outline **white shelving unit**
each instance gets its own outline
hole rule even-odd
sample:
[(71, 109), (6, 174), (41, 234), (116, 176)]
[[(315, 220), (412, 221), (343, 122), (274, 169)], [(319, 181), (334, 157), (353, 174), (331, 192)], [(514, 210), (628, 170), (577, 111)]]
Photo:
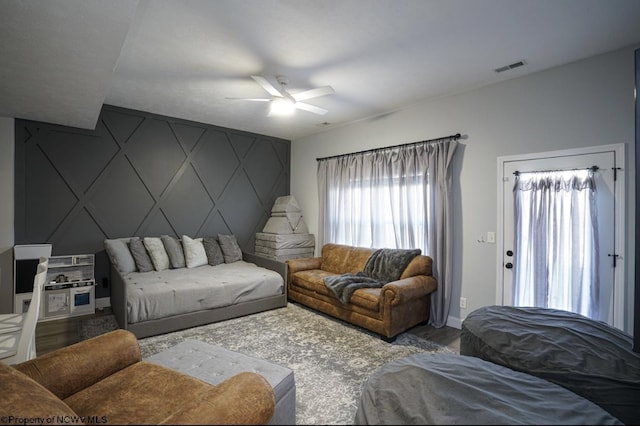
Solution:
[(95, 313), (95, 283), (94, 268), (95, 256), (91, 254), (53, 256), (49, 258), (47, 277), (44, 287), (43, 301), (41, 305), (40, 320), (44, 321)]

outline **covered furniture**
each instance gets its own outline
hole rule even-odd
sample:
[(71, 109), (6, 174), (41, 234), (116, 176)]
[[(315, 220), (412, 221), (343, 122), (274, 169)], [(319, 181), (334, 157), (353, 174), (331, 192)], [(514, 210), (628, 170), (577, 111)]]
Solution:
[(558, 424), (563, 425), (576, 424), (622, 424), (619, 420), (594, 403), (558, 385), (478, 358), (442, 353), (414, 355), (389, 362), (376, 371), (364, 385), (354, 420), (355, 424), (388, 425), (411, 424), (478, 424), (482, 425), (501, 424), (530, 424), (535, 425)]
[[(203, 242), (196, 239), (188, 239), (189, 243), (201, 251), (191, 257), (186, 244), (184, 250), (173, 254), (172, 258), (182, 259), (182, 263), (169, 260), (168, 251), (164, 249), (160, 238), (144, 238), (145, 242), (150, 241), (156, 245), (146, 244), (150, 249), (138, 248), (138, 255), (148, 255), (151, 260), (146, 270), (133, 256), (130, 237), (104, 241), (111, 263), (111, 306), (119, 326), (132, 332), (139, 338), (160, 334), (286, 306), (286, 264), (243, 252), (237, 247), (237, 256), (229, 261), (229, 256), (224, 257), (219, 247), (217, 254), (206, 250), (218, 244), (215, 239)], [(181, 249), (183, 243), (170, 237), (163, 236), (164, 241), (173, 241), (176, 247)], [(158, 253), (163, 251), (166, 258), (163, 267)]]
[(146, 358), (147, 361), (159, 364), (190, 375), (211, 384), (217, 385), (235, 375), (247, 371), (258, 373), (267, 380), (274, 390), (275, 402), (275, 409), (274, 414), (269, 424), (276, 425), (291, 425), (296, 424), (296, 389), (294, 377), (294, 372), (290, 369), (274, 363), (203, 342), (189, 339), (182, 342), (164, 351)]
[(289, 195), (277, 198), (271, 211), (272, 215), (268, 220), (262, 232), (256, 234), (255, 241), (255, 253), (273, 260), (284, 261), (289, 259), (310, 257), (314, 256), (315, 239), (313, 234), (308, 233), (308, 229), (302, 217), (302, 212), (294, 196)]
[(626, 424), (640, 424), (640, 355), (632, 351), (632, 337), (603, 322), (590, 319), (581, 315), (565, 311), (542, 308), (525, 308), (502, 306), (486, 306), (471, 312), (462, 323), (460, 347), (460, 354), (477, 357), (557, 384), (595, 403)]
[(355, 247), (335, 244), (324, 244), (321, 257), (287, 260), (288, 270), (288, 295), (290, 299), (322, 312), (372, 331), (390, 339), (410, 328), (429, 319), (430, 296), (437, 286), (436, 281), (432, 275), (432, 260), (429, 256), (419, 255), (412, 259), (397, 281), (389, 282), (380, 288), (359, 288), (351, 296), (348, 304), (343, 304), (325, 285), (324, 278), (345, 274), (354, 274), (363, 270), (368, 260), (374, 253), (375, 249)]
[(0, 365), (0, 411), (3, 423), (20, 423), (19, 419), (50, 418), (56, 423), (117, 424), (266, 424), (272, 416), (274, 409), (274, 393), (268, 382), (260, 374), (246, 372), (234, 376), (216, 386), (168, 368), (142, 360), (137, 340), (132, 333), (122, 330), (112, 332), (66, 347), (12, 367)]

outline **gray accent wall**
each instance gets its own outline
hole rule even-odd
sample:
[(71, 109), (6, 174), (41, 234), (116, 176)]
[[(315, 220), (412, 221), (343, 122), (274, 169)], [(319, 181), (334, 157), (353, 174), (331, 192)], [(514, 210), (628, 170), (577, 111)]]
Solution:
[(111, 106), (105, 105), (94, 131), (15, 119), (15, 244), (53, 243), (53, 255), (96, 253), (97, 297), (109, 297), (109, 266), (103, 243), (104, 239), (134, 236), (186, 235), (194, 237), (234, 234), (243, 250), (253, 252), (256, 233), (261, 231), (270, 215), (271, 208), (277, 196), (288, 195), (290, 188), (290, 141), (246, 132)]

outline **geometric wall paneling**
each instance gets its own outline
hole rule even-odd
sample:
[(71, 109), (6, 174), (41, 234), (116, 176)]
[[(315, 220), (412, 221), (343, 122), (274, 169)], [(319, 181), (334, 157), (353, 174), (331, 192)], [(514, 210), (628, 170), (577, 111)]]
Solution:
[(94, 187), (95, 189), (87, 201), (88, 208), (94, 218), (96, 217), (106, 234), (114, 238), (130, 236), (134, 235), (155, 204), (154, 199), (130, 162), (122, 155), (112, 161)]
[(158, 209), (148, 215), (149, 216), (142, 227), (135, 233), (129, 234), (132, 235), (144, 237), (145, 236), (156, 236), (165, 235), (178, 236), (164, 214), (163, 211)]
[(76, 134), (65, 131), (50, 131), (46, 139), (40, 146), (51, 162), (56, 165), (58, 171), (70, 186), (76, 186), (80, 191), (85, 192), (120, 148), (113, 140), (104, 139), (97, 135)]
[(182, 164), (186, 156), (170, 127), (166, 121), (154, 120), (145, 120), (127, 142), (127, 156), (153, 196), (160, 196)]
[(103, 242), (106, 236), (87, 211), (83, 208), (73, 218), (69, 218), (57, 231), (58, 234), (55, 239), (58, 253), (76, 253), (77, 248), (82, 247), (82, 254), (87, 253), (95, 253), (104, 249)]
[(254, 229), (263, 215), (255, 214), (264, 212), (261, 208), (262, 204), (251, 182), (245, 173), (241, 172), (233, 181), (225, 192), (219, 209), (225, 222), (229, 227), (230, 231), (235, 234), (238, 240), (239, 244), (248, 241)]
[(244, 157), (249, 151), (251, 147), (255, 141), (255, 136), (249, 136), (232, 132), (229, 133), (229, 138), (235, 150), (239, 157)]
[(251, 180), (254, 184), (256, 192), (264, 202), (268, 201), (268, 198), (274, 186), (278, 183), (278, 179), (283, 171), (276, 168), (265, 168), (261, 167), (261, 163), (268, 162), (276, 163), (280, 161), (275, 149), (268, 143), (261, 143), (250, 153), (246, 156), (247, 168), (247, 172)]
[(116, 140), (120, 142), (122, 145), (128, 141), (131, 136), (145, 119), (144, 114), (138, 114), (134, 111), (130, 110), (125, 112), (114, 110), (109, 110), (103, 109), (99, 122), (104, 124), (108, 129)]
[(206, 131), (206, 127), (187, 125), (179, 123), (172, 123), (171, 126), (177, 137), (183, 145), (187, 152), (191, 152), (198, 141), (202, 136), (202, 134)]
[(176, 234), (181, 235), (196, 235), (200, 229), (213, 208), (214, 204), (193, 168), (188, 166), (170, 190), (168, 190), (166, 195), (160, 204), (163, 212), (175, 229)]
[[(15, 244), (53, 243), (53, 255), (81, 253), (96, 253), (95, 273), (98, 284), (109, 281), (108, 261), (103, 249), (103, 239), (131, 236), (188, 235), (195, 237), (234, 233), (242, 249), (253, 252), (256, 232), (260, 232), (270, 216), (270, 211), (277, 197), (290, 194), (290, 141), (133, 110), (104, 105), (94, 131), (16, 119), (15, 210)], [(107, 297), (110, 289), (97, 285), (96, 297)]]
[(40, 240), (39, 242), (44, 242), (49, 240), (59, 225), (77, 204), (78, 199), (59, 173), (47, 158), (38, 145), (29, 144), (26, 156), (31, 166), (25, 180), (25, 190), (27, 194), (39, 194), (29, 198), (29, 207), (24, 213), (24, 217), (29, 226), (24, 230), (28, 238)]
[(224, 132), (220, 131), (207, 131), (195, 150), (195, 167), (199, 174), (203, 179), (205, 184), (210, 189), (210, 193), (215, 200), (220, 197), (223, 192), (241, 163), (233, 149), (231, 143)]

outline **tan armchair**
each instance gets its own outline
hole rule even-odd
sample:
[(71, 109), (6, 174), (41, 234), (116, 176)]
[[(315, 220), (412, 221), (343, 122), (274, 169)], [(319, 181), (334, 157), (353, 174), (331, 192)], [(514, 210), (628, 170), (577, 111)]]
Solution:
[(66, 347), (14, 366), (0, 365), (0, 417), (1, 424), (20, 423), (26, 419), (43, 418), (45, 423), (156, 424), (266, 424), (273, 414), (275, 403), (273, 389), (263, 377), (254, 373), (240, 373), (215, 386), (179, 372), (142, 360), (136, 337), (128, 331), (118, 330)]

